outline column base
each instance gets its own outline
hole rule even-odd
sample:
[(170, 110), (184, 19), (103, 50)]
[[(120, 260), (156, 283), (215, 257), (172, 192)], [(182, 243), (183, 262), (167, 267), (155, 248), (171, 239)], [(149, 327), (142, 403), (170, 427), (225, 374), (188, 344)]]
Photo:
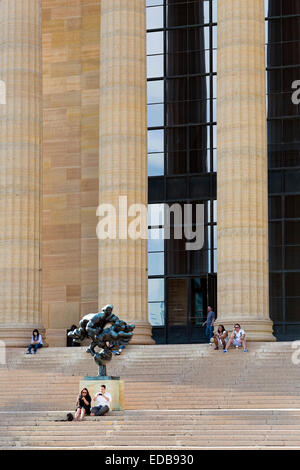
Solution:
[(66, 347), (67, 345), (67, 338), (66, 329), (47, 329), (47, 340), (50, 348), (51, 347)]
[(156, 344), (152, 337), (152, 327), (148, 322), (140, 321), (136, 321), (133, 319), (129, 319), (131, 320), (125, 320), (128, 324), (134, 323), (135, 325), (134, 333), (132, 338), (130, 344), (148, 345), (152, 345)]
[(239, 323), (241, 327), (246, 333), (246, 341), (267, 342), (273, 342), (277, 340), (273, 335), (273, 322), (270, 320), (263, 320), (251, 318), (251, 319), (242, 317), (238, 318), (227, 318), (225, 319), (221, 317), (216, 319), (216, 326), (222, 324), (229, 333), (230, 335), (233, 330), (234, 323)]
[(38, 329), (43, 338), (44, 347), (48, 345), (45, 342), (45, 330), (42, 325), (36, 324), (26, 324), (18, 323), (16, 324), (9, 324), (1, 325), (0, 330), (0, 341), (4, 341), (6, 348), (15, 348), (13, 347), (25, 348), (29, 346), (32, 337), (32, 333), (34, 329)]

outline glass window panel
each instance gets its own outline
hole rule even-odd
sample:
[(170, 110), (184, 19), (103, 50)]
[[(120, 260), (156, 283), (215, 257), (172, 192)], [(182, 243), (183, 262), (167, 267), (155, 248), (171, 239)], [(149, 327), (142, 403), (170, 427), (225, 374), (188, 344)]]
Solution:
[(192, 126), (189, 128), (190, 132), (190, 140), (189, 144), (191, 149), (205, 149), (209, 147), (209, 126)]
[(176, 78), (174, 79), (168, 79), (166, 83), (166, 88), (167, 100), (168, 102), (177, 101), (187, 100), (188, 98), (188, 80), (185, 78)]
[(147, 109), (148, 123), (148, 127), (160, 127), (164, 125), (164, 105), (162, 104), (154, 104), (152, 105), (148, 105)]
[(297, 41), (297, 42), (290, 43), (292, 42), (282, 44), (282, 65), (286, 66), (291, 65), (299, 65), (300, 59), (299, 60), (300, 54), (300, 41)]
[(276, 248), (270, 247), (269, 249), (270, 259), (269, 257), (270, 266), (270, 270), (275, 271), (282, 270), (282, 247), (274, 247)]
[(213, 148), (217, 148), (217, 126), (215, 125), (213, 125)]
[(171, 275), (179, 274), (183, 275), (184, 274), (188, 274), (187, 267), (187, 261), (188, 253), (189, 252), (186, 251), (182, 252), (168, 252), (167, 254), (167, 258), (168, 262), (167, 264), (168, 274)]
[(300, 221), (287, 221), (286, 224), (286, 244), (295, 245), (299, 245), (300, 237)]
[[(294, 322), (299, 322), (300, 320), (300, 297), (289, 299), (288, 297), (286, 300), (286, 321), (289, 322), (289, 321)], [(298, 293), (299, 295), (299, 290)]]
[(300, 17), (291, 17), (289, 18), (282, 18), (282, 40), (285, 41), (299, 41), (300, 37)]
[(148, 252), (153, 252), (164, 251), (164, 229), (160, 228), (162, 229), (149, 229), (148, 232)]
[[(212, 5), (212, 22), (215, 23), (217, 22), (217, 0), (213, 0)], [(208, 4), (207, 7), (208, 9)]]
[(163, 5), (164, 1), (165, 0), (146, 0), (146, 6), (150, 6)]
[(189, 253), (190, 257), (190, 271), (192, 274), (199, 273), (205, 273), (209, 272), (208, 269), (209, 264), (210, 250), (201, 249), (201, 250), (190, 251)]
[(213, 222), (217, 223), (217, 200), (214, 200), (213, 203)]
[(188, 13), (188, 24), (192, 25), (195, 24), (200, 24), (209, 23), (209, 2), (207, 1), (195, 1), (193, 2), (192, 2), (187, 5)]
[(216, 273), (217, 273), (217, 267), (218, 263), (217, 256), (217, 250), (213, 250), (214, 263), (214, 267), (213, 272)]
[(281, 42), (282, 29), (281, 25), (283, 20), (279, 19), (273, 19), (271, 20), (270, 20), (266, 23), (268, 35), (267, 38), (267, 43), (272, 43)]
[(188, 54), (185, 52), (179, 52), (175, 54), (168, 54), (167, 57), (167, 74), (168, 76), (177, 75), (183, 75), (187, 74), (188, 68), (187, 69), (188, 59)]
[(215, 99), (212, 100), (213, 108), (213, 115), (211, 120), (214, 122), (217, 122), (217, 100)]
[(188, 124), (189, 122), (189, 103), (187, 102), (171, 102), (173, 103), (168, 103), (167, 108), (167, 125), (169, 126), (173, 125)]
[(212, 30), (212, 47), (213, 49), (217, 49), (217, 27), (213, 27)]
[(286, 273), (285, 277), (285, 281), (286, 295), (291, 297), (300, 295), (300, 288), (299, 290), (300, 282), (300, 272), (296, 273)]
[(187, 156), (186, 152), (169, 152), (168, 155), (168, 174), (182, 174), (187, 172)]
[(204, 50), (202, 51), (190, 52), (189, 55), (189, 73), (194, 74), (206, 74), (210, 72), (210, 51), (208, 50)]
[(211, 171), (216, 172), (217, 172), (217, 149), (213, 149), (213, 170)]
[(217, 226), (213, 226), (213, 234), (214, 244), (214, 248), (217, 248)]
[(187, 25), (187, 5), (182, 3), (180, 3), (176, 4), (174, 1), (174, 4), (169, 3), (167, 7), (167, 26), (170, 27), (179, 26), (183, 26)]
[(300, 14), (300, 5), (299, 0), (282, 0), (282, 14), (285, 15), (296, 14)]
[(148, 133), (148, 153), (156, 152), (160, 152), (159, 153), (164, 151), (164, 132), (163, 128), (158, 130), (149, 130)]
[(159, 6), (157, 7), (151, 8), (147, 8), (147, 29), (158, 29), (163, 28), (163, 6)]
[(283, 303), (282, 299), (271, 298), (270, 301), (270, 316), (273, 321), (283, 321)]
[[(300, 272), (300, 246), (289, 246), (285, 248), (285, 269), (290, 270), (299, 270)], [(300, 295), (300, 284), (298, 287), (298, 295)], [(298, 242), (300, 245), (300, 240)]]
[(193, 28), (189, 30), (188, 35), (188, 46), (189, 50), (194, 51), (208, 50), (210, 47), (210, 38), (209, 27), (202, 27), (200, 28)]
[(167, 149), (169, 152), (176, 151), (185, 150), (187, 145), (186, 138), (186, 129), (184, 128), (170, 128), (166, 130), (167, 134)]
[(189, 92), (188, 99), (191, 100), (204, 100), (208, 98), (209, 98), (210, 83), (210, 79), (209, 76), (204, 76), (200, 77), (190, 77), (189, 82)]
[(154, 153), (148, 155), (148, 176), (156, 176), (163, 175), (164, 173), (164, 154), (162, 153)]
[(148, 104), (151, 103), (163, 103), (164, 101), (164, 81), (162, 80), (157, 80), (153, 81), (148, 81), (147, 84), (147, 100)]
[(164, 279), (162, 278), (158, 278), (154, 279), (148, 279), (148, 301), (151, 302), (157, 302), (164, 301)]
[(162, 55), (155, 55), (153, 56), (148, 56), (147, 59), (147, 78), (150, 78), (163, 77), (164, 73), (164, 56)]
[(269, 242), (270, 246), (282, 245), (282, 223), (280, 222), (272, 222), (270, 223), (269, 224)]
[(159, 54), (163, 53), (164, 49), (163, 40), (163, 32), (161, 31), (162, 32), (157, 32), (147, 33), (147, 55), (155, 54)]
[(209, 201), (211, 200), (207, 201), (207, 219), (208, 223), (211, 223), (211, 201)]
[(157, 253), (148, 253), (148, 274), (149, 276), (156, 275), (163, 275), (164, 273), (164, 252), (161, 252)]
[(213, 66), (213, 72), (215, 72), (216, 74), (217, 70), (217, 50), (215, 49), (213, 49), (213, 63), (212, 68)]
[(168, 300), (169, 298), (168, 312), (169, 326), (181, 325), (185, 325), (187, 320), (187, 279), (168, 279)]
[(281, 196), (274, 196), (269, 198), (269, 218), (271, 219), (275, 219), (282, 218), (282, 200)]
[(167, 31), (167, 52), (170, 53), (186, 51), (188, 48), (187, 35), (187, 31), (184, 29), (176, 29), (178, 30), (173, 30)]
[(149, 303), (148, 306), (148, 315), (149, 323), (153, 326), (164, 326), (165, 324), (164, 303), (164, 302), (159, 302), (154, 303)]
[(282, 274), (275, 273), (271, 273), (270, 276), (270, 296), (273, 297), (282, 297), (283, 293), (282, 284)]
[(206, 100), (198, 101), (194, 100), (189, 103), (189, 123), (192, 124), (201, 124), (205, 123), (210, 122), (210, 100)]
[[(300, 218), (300, 195), (294, 195), (292, 196), (286, 196), (285, 201), (285, 212), (286, 218)], [(300, 245), (300, 241), (299, 239), (299, 243)]]
[(211, 228), (213, 227), (209, 226), (207, 228), (207, 246), (210, 251), (211, 248)]
[(215, 74), (213, 77), (213, 98), (217, 98), (217, 77)]
[(210, 151), (205, 149), (206, 150), (194, 150), (190, 151), (190, 173), (204, 173), (208, 171), (209, 171), (207, 167), (207, 158), (209, 161), (210, 155), (209, 157)]

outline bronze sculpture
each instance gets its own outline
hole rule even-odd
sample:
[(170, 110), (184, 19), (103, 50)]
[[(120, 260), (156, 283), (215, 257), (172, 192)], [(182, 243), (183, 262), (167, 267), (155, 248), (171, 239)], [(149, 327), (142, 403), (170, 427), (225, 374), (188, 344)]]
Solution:
[[(68, 336), (80, 342), (87, 338), (91, 338), (91, 346), (85, 351), (92, 355), (99, 368), (99, 376), (106, 376), (106, 366), (102, 362), (111, 360), (113, 350), (118, 349), (122, 346), (126, 346), (133, 336), (134, 324), (129, 325), (112, 313), (113, 305), (107, 305), (98, 313), (91, 313), (85, 316), (81, 319), (79, 328), (69, 332)], [(101, 352), (96, 352), (95, 347), (101, 348)], [(110, 327), (105, 328), (106, 324), (111, 324)]]

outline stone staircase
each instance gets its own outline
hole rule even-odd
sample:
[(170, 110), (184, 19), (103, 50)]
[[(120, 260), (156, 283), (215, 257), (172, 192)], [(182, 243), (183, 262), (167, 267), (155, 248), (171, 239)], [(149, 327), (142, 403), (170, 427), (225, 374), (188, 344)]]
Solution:
[[(7, 364), (0, 366), (0, 448), (117, 448), (143, 449), (214, 448), (300, 448), (300, 365), (294, 364), (292, 343), (249, 343), (249, 353), (233, 349), (226, 355), (221, 350), (215, 351), (207, 344), (185, 345), (128, 346), (121, 356), (113, 358), (108, 365), (108, 374), (120, 376), (125, 383), (125, 412), (113, 412), (102, 418), (88, 418), (82, 423), (56, 421), (65, 418), (66, 412), (74, 410), (74, 403), (79, 390), (79, 381), (86, 375), (97, 375), (97, 368), (92, 358), (85, 352), (85, 348), (44, 348), (35, 355), (26, 355), (24, 350), (7, 350)], [(83, 444), (82, 435), (86, 438)]]
[(166, 449), (239, 448), (299, 448), (300, 436), (300, 411), (290, 410), (242, 410), (189, 410), (181, 411), (158, 410), (144, 411), (136, 411), (114, 412), (109, 416), (101, 418), (88, 418), (83, 422), (59, 422), (64, 416), (60, 412), (0, 413), (0, 449), (44, 449), (48, 448), (57, 449)]

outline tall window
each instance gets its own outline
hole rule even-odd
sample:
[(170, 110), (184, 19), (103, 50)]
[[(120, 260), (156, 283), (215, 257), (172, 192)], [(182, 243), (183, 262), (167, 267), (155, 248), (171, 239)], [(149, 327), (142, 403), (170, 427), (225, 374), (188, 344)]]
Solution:
[(265, 0), (266, 23), (267, 89), (268, 124), (269, 190), (269, 248), (270, 270), (270, 313), (275, 325), (275, 333), (279, 339), (291, 339), (299, 337), (300, 327), (300, 202), (300, 106), (293, 103), (292, 95), (295, 91), (292, 86), (295, 81), (300, 79), (300, 2), (295, 0)]

